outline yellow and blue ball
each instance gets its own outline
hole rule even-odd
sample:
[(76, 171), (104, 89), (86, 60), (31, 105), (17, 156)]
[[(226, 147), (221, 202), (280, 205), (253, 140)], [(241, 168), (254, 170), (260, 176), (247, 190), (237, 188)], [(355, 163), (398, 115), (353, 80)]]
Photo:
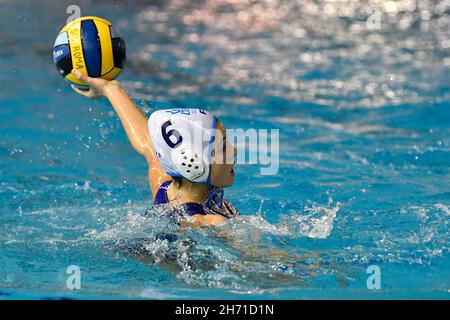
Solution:
[(60, 74), (69, 81), (78, 86), (85, 87), (86, 83), (76, 78), (70, 71), (74, 68), (78, 69), (91, 77), (100, 78), (111, 80), (117, 77), (122, 70), (126, 59), (126, 53), (125, 42), (120, 36), (116, 28), (108, 21), (99, 17), (87, 16), (72, 21), (63, 28), (58, 35), (55, 42), (53, 52), (53, 59)]

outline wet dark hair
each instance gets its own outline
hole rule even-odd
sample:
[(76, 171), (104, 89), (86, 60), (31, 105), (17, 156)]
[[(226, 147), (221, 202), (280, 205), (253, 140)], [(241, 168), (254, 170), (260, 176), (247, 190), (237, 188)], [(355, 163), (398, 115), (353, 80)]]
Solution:
[(181, 177), (172, 177), (172, 182), (173, 180), (174, 184), (176, 184), (178, 188), (181, 187), (181, 186), (183, 182), (183, 178)]

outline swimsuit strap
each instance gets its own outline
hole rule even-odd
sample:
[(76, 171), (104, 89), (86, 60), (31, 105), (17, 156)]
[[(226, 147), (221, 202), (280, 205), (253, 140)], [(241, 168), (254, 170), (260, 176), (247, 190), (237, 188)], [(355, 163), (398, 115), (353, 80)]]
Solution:
[(154, 205), (165, 204), (163, 203), (168, 203), (167, 190), (172, 181), (170, 180), (163, 182), (159, 189), (158, 190), (154, 200)]
[(201, 215), (211, 214), (205, 210), (205, 209), (201, 204), (197, 203), (189, 202), (191, 203), (185, 203), (181, 205), (183, 208), (183, 213), (187, 213), (190, 216), (197, 214), (203, 214)]

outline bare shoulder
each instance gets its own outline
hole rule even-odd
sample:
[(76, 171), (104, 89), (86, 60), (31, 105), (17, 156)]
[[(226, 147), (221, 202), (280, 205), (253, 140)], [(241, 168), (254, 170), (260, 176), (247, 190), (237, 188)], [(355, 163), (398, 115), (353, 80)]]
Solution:
[(209, 226), (218, 225), (227, 221), (227, 218), (224, 217), (220, 215), (212, 214), (205, 215), (203, 214), (195, 214), (191, 216), (196, 219), (194, 220), (196, 221), (184, 221), (180, 224), (187, 226), (197, 226), (195, 227)]
[(148, 168), (148, 178), (150, 189), (152, 194), (152, 198), (154, 198), (155, 197), (158, 190), (163, 183), (167, 181), (171, 181), (172, 177), (166, 174), (165, 170), (163, 168), (156, 157), (157, 156), (149, 156), (148, 158), (147, 156)]

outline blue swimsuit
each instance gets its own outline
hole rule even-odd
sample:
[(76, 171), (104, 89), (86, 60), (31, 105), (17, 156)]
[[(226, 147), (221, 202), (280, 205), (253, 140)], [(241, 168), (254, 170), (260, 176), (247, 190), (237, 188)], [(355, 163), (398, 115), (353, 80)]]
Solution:
[[(181, 204), (182, 212), (190, 216), (197, 214), (207, 215), (208, 214), (218, 214), (223, 216), (227, 218), (231, 218), (235, 216), (239, 215), (239, 213), (234, 206), (230, 204), (227, 200), (223, 199), (223, 204), (225, 207), (225, 213), (208, 206), (197, 203), (192, 202)], [(158, 190), (154, 201), (154, 205), (157, 205), (169, 203), (169, 200), (167, 196), (167, 190), (172, 181), (169, 180), (163, 183)]]

